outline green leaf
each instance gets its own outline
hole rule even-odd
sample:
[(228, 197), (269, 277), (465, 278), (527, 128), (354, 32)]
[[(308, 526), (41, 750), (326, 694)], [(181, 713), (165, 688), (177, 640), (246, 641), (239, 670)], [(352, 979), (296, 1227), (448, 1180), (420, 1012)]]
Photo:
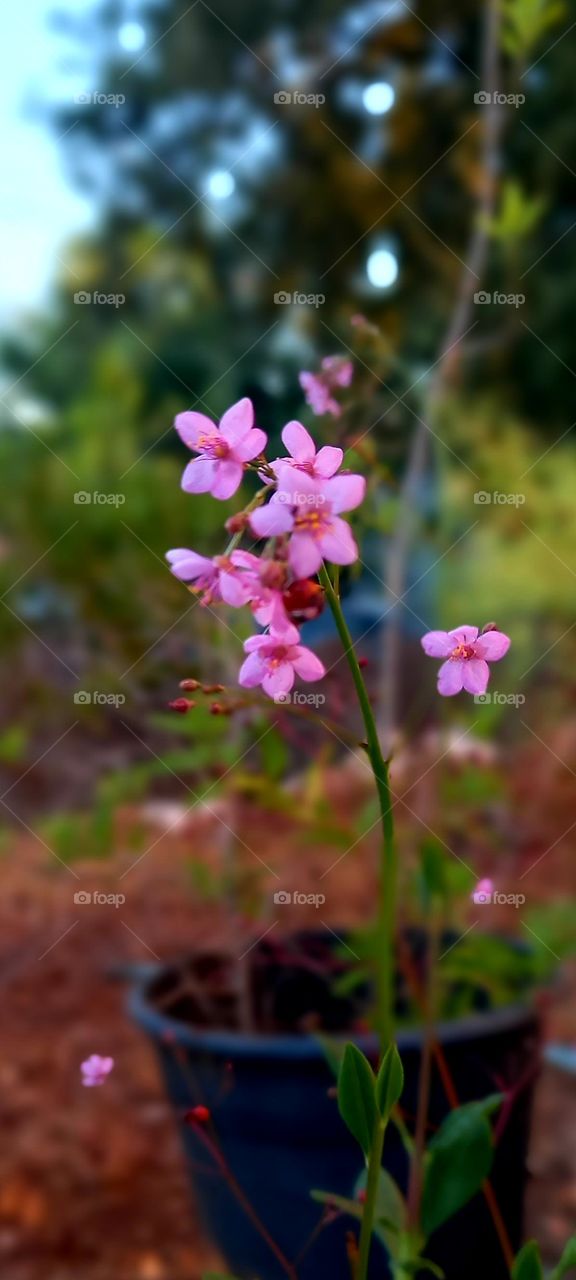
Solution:
[[(385, 1169), (380, 1169), (378, 1182), (375, 1211), (375, 1231), (386, 1247), (391, 1257), (395, 1258), (399, 1255), (402, 1238), (407, 1228), (407, 1207), (405, 1199), (395, 1181)], [(355, 1188), (355, 1195), (359, 1204), (359, 1194), (366, 1188), (367, 1178), (367, 1171), (363, 1169)]]
[(359, 1143), (366, 1156), (370, 1152), (375, 1128), (378, 1118), (375, 1090), (375, 1077), (369, 1062), (354, 1044), (350, 1043), (346, 1045), (338, 1079), (338, 1104), (341, 1116), (350, 1131)]
[(376, 1082), (376, 1100), (381, 1119), (387, 1123), (393, 1108), (401, 1096), (404, 1085), (404, 1072), (397, 1046), (394, 1044), (389, 1047), (384, 1056), (379, 1070)]
[(550, 1280), (562, 1280), (569, 1270), (576, 1269), (576, 1235), (567, 1242), (561, 1258), (557, 1266), (552, 1273)]
[(422, 1226), (426, 1239), (475, 1195), (490, 1172), (493, 1156), (492, 1132), (486, 1114), (497, 1105), (499, 1099), (493, 1096), (484, 1102), (467, 1104), (453, 1111), (444, 1121), (428, 1147), (422, 1203)]
[(537, 1242), (532, 1240), (525, 1245), (517, 1256), (512, 1269), (512, 1280), (543, 1280), (543, 1272), (539, 1249)]

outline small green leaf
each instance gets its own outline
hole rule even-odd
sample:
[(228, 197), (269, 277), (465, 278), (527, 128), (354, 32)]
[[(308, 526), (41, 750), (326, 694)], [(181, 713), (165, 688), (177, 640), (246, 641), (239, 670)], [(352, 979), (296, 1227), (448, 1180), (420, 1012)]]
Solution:
[(552, 1273), (550, 1280), (563, 1280), (563, 1277), (572, 1269), (576, 1269), (576, 1235), (570, 1239), (566, 1245), (561, 1258), (557, 1266)]
[(475, 1195), (490, 1172), (493, 1156), (492, 1134), (486, 1113), (497, 1105), (497, 1099), (492, 1097), (484, 1103), (467, 1104), (451, 1112), (433, 1138), (428, 1147), (422, 1205), (422, 1226), (426, 1239)]
[(359, 1143), (366, 1156), (370, 1152), (374, 1131), (378, 1118), (375, 1090), (375, 1077), (369, 1062), (354, 1044), (348, 1043), (346, 1047), (339, 1074), (338, 1085), (338, 1104), (341, 1116), (350, 1131)]
[(512, 1280), (543, 1280), (543, 1271), (538, 1244), (533, 1239), (525, 1245), (517, 1256), (513, 1266), (512, 1275)]
[(387, 1123), (393, 1108), (401, 1096), (404, 1085), (404, 1072), (397, 1046), (394, 1044), (389, 1047), (384, 1056), (379, 1070), (376, 1082), (376, 1099), (381, 1119)]

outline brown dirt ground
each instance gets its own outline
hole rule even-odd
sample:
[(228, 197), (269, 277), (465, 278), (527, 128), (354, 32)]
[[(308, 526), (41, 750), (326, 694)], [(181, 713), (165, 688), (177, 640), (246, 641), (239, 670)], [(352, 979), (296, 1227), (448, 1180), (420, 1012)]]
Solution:
[[(173, 818), (172, 810), (147, 810), (151, 850), (119, 885), (118, 878), (135, 861), (119, 832), (117, 854), (106, 862), (73, 864), (78, 881), (33, 838), (18, 834), (3, 863), (0, 932), (3, 1049), (0, 1060), (0, 1274), (4, 1280), (199, 1280), (205, 1268), (218, 1265), (191, 1204), (178, 1140), (150, 1046), (124, 1015), (124, 986), (112, 978), (113, 969), (122, 963), (180, 956), (222, 931), (222, 908), (208, 908), (191, 894), (186, 862), (191, 846), (209, 861), (222, 851), (222, 826), (212, 815), (194, 816), (163, 837)], [(527, 1213), (529, 1232), (542, 1241), (551, 1260), (568, 1234), (576, 1230), (576, 1082), (548, 1067), (539, 1085), (530, 1167), (533, 1176)], [(333, 881), (325, 918), (341, 924), (363, 917), (374, 898), (369, 849), (358, 857), (345, 859)], [(248, 844), (294, 881), (294, 832), (286, 820), (274, 817), (274, 852), (270, 852), (270, 821), (251, 812), (236, 813), (234, 824)], [(516, 789), (526, 841), (525, 855), (533, 861), (555, 838), (522, 767)], [(574, 887), (569, 838), (534, 872), (532, 894), (543, 897)], [(548, 1033), (576, 1042), (575, 980), (565, 980), (549, 1018)], [(538, 777), (563, 833), (576, 804), (562, 773), (543, 779), (540, 761)], [(93, 1051), (114, 1055), (116, 1068), (103, 1089), (85, 1090), (79, 1082), (79, 1063)], [(127, 893), (123, 907), (76, 906), (72, 895), (81, 888)], [(364, 785), (352, 768), (346, 789), (339, 780), (332, 799), (344, 814)], [(308, 884), (334, 860), (334, 851), (315, 847), (306, 858)], [(561, 754), (571, 756), (576, 740), (572, 738)], [(413, 791), (410, 806), (420, 802)]]

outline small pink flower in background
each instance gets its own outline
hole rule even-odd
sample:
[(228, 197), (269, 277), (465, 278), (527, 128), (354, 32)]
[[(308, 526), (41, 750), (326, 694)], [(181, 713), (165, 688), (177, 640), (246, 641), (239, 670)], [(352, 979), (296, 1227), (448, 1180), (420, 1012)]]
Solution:
[(284, 630), (250, 637), (244, 644), (245, 651), (248, 655), (239, 672), (239, 682), (243, 687), (250, 688), (261, 685), (265, 693), (280, 702), (286, 698), (293, 686), (296, 676), (307, 682), (319, 680), (325, 675), (324, 665), (314, 653), (300, 643), (300, 633), (296, 627), (290, 625)]
[(245, 464), (252, 460), (262, 452), (267, 442), (266, 433), (253, 427), (254, 413), (252, 402), (248, 398), (244, 398), (229, 408), (222, 417), (219, 427), (203, 414), (192, 411), (181, 412), (175, 419), (175, 427), (184, 443), (200, 456), (192, 460), (185, 469), (182, 479), (182, 488), (188, 493), (200, 493), (209, 492), (218, 499), (226, 500), (236, 492), (242, 480)]
[(93, 1054), (81, 1064), (82, 1082), (83, 1086), (88, 1087), (93, 1087), (102, 1085), (114, 1067), (114, 1059), (111, 1057), (103, 1057), (97, 1054)]
[(427, 656), (446, 659), (438, 672), (438, 691), (445, 696), (453, 696), (463, 689), (474, 695), (486, 692), (490, 674), (488, 663), (503, 658), (510, 647), (510, 638), (494, 628), (479, 635), (478, 627), (462, 626), (450, 632), (438, 631), (428, 632), (420, 641)]
[(234, 564), (232, 557), (218, 556), (211, 559), (186, 548), (178, 548), (165, 553), (175, 576), (184, 581), (194, 583), (192, 590), (202, 594), (201, 604), (206, 605), (223, 602), (235, 607), (240, 607), (248, 602), (249, 592)]
[(491, 901), (494, 890), (494, 884), (492, 880), (488, 878), (482, 878), (477, 884), (472, 894), (472, 900), (477, 905), (485, 905)]
[(365, 491), (365, 479), (358, 475), (343, 475), (324, 480), (321, 486), (304, 472), (296, 477), (291, 468), (289, 477), (286, 468), (282, 468), (278, 482), (278, 490), (267, 505), (253, 512), (250, 517), (251, 528), (257, 536), (268, 538), (291, 532), (288, 554), (290, 565), (296, 578), (305, 578), (316, 573), (324, 560), (343, 565), (352, 564), (358, 557), (358, 549), (349, 525), (340, 518), (340, 513), (354, 509), (362, 502)]
[(240, 572), (248, 603), (257, 622), (263, 626), (270, 626), (279, 632), (289, 625), (289, 619), (285, 610), (282, 595), (289, 576), (289, 567), (286, 561), (256, 556), (249, 552), (241, 550), (232, 552), (231, 559), (234, 569)]
[(334, 475), (343, 462), (343, 449), (332, 446), (323, 446), (317, 452), (314, 440), (304, 426), (297, 421), (291, 421), (282, 430), (282, 440), (291, 457), (277, 459), (272, 465), (276, 475), (281, 468), (293, 468), (296, 472), (301, 471), (321, 481)]
[(340, 404), (332, 395), (333, 391), (340, 387), (348, 387), (351, 383), (353, 375), (353, 363), (344, 357), (336, 356), (329, 356), (322, 360), (320, 373), (316, 374), (306, 371), (301, 372), (299, 376), (299, 382), (305, 393), (307, 402), (317, 416), (330, 412), (334, 416), (339, 416), (342, 410)]

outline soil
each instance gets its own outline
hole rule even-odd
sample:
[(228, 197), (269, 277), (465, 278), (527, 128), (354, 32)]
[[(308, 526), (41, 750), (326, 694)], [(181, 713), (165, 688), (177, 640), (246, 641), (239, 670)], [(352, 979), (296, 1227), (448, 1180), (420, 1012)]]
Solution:
[[(67, 870), (34, 837), (16, 835), (4, 859), (0, 922), (3, 1046), (0, 1064), (0, 1114), (4, 1139), (0, 1148), (0, 1273), (5, 1280), (197, 1280), (220, 1264), (206, 1240), (193, 1207), (176, 1132), (150, 1046), (126, 1016), (124, 975), (128, 966), (168, 959), (177, 964), (197, 949), (230, 949), (230, 915), (190, 890), (189, 849), (210, 866), (222, 856), (222, 814), (185, 814), (186, 805), (155, 804), (137, 815), (147, 826), (146, 856), (130, 852), (128, 834), (135, 815), (126, 815), (113, 858), (97, 862), (77, 861)], [(539, 1083), (530, 1165), (532, 1177), (527, 1209), (527, 1231), (541, 1240), (547, 1260), (554, 1262), (567, 1236), (576, 1230), (576, 1079), (547, 1066)], [(315, 844), (294, 870), (295, 828), (275, 814), (273, 843), (270, 817), (241, 806), (233, 821), (241, 843), (264, 859), (283, 884), (304, 890), (314, 885), (339, 854)], [(574, 800), (557, 774), (539, 782), (548, 788), (545, 817), (534, 786), (520, 769), (514, 785), (524, 797), (516, 836), (521, 856), (534, 862), (569, 825)], [(344, 859), (332, 878), (322, 919), (327, 930), (365, 918), (373, 903), (374, 881), (369, 846), (361, 855)], [(561, 841), (529, 878), (535, 899), (573, 889), (570, 839)], [(568, 970), (547, 1013), (547, 1037), (576, 1042), (575, 975)], [(93, 1052), (113, 1055), (116, 1068), (101, 1089), (84, 1089), (80, 1082), (79, 1063)], [(340, 771), (332, 803), (346, 815), (366, 786), (353, 769), (344, 788)], [(286, 911), (286, 928), (318, 926), (318, 912), (314, 907)], [(74, 893), (97, 891), (104, 895), (124, 893), (125, 903), (74, 902)], [(255, 927), (237, 918), (231, 929), (247, 947)], [(256, 927), (262, 935), (276, 917), (269, 908)], [(549, 831), (552, 812), (559, 831)], [(407, 765), (404, 786), (411, 785)]]

